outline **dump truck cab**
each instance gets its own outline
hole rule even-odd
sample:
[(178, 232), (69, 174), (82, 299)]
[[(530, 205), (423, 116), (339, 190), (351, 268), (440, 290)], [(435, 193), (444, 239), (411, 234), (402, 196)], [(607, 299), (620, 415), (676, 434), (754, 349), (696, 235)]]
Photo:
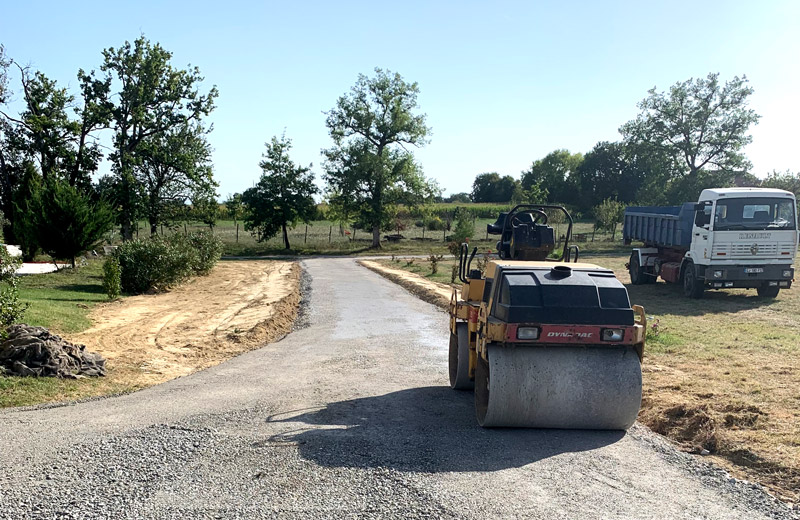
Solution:
[[(556, 244), (552, 242), (547, 252), (543, 246), (554, 235), (541, 214), (547, 209), (567, 210), (554, 206), (538, 206), (534, 208), (516, 208), (489, 227), (488, 232), (501, 235), (502, 255), (517, 256), (489, 261), (484, 273), (472, 269), (467, 246), (462, 246), (459, 267), (463, 287), (451, 297), (450, 383), (454, 389), (474, 388), (478, 422), (483, 426), (517, 426), (561, 428), (626, 429), (635, 420), (641, 401), (641, 361), (643, 355), (646, 323), (643, 308), (631, 306), (626, 288), (616, 278), (613, 271), (593, 264), (569, 262), (570, 256), (576, 259), (580, 251), (567, 245), (571, 227), (560, 259), (546, 260)], [(514, 216), (521, 211), (530, 211), (531, 218)]]

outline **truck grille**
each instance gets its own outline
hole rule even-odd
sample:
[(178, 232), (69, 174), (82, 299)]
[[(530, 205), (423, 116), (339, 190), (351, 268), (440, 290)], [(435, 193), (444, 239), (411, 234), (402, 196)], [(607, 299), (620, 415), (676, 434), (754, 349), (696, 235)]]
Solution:
[(712, 257), (716, 259), (741, 259), (764, 258), (792, 257), (795, 250), (794, 242), (753, 242), (751, 243), (715, 243), (712, 247)]

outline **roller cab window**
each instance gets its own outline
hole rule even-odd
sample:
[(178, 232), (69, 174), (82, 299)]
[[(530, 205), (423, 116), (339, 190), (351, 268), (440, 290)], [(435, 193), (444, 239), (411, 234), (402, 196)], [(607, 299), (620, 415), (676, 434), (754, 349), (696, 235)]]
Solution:
[(788, 199), (768, 198), (736, 198), (717, 201), (714, 218), (714, 230), (718, 231), (737, 230), (796, 230), (796, 212), (793, 201)]

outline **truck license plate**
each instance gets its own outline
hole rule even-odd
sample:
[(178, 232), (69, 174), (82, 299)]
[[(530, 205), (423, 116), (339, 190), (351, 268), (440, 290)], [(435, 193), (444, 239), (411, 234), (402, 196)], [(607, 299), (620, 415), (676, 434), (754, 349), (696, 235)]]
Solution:
[(764, 271), (764, 269), (759, 267), (760, 268), (745, 268), (744, 271), (746, 274), (763, 273)]

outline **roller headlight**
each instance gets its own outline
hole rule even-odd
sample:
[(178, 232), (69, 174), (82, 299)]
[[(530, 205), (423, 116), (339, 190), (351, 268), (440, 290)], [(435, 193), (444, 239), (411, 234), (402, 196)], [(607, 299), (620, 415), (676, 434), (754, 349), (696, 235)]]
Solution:
[(723, 271), (719, 270), (713, 272), (713, 277), (716, 278), (722, 278), (723, 276)]
[(623, 340), (624, 334), (624, 329), (603, 329), (601, 333), (601, 337), (603, 341), (607, 341), (618, 342)]
[(783, 270), (782, 275), (784, 278), (788, 278), (792, 276), (792, 270)]
[(539, 338), (539, 327), (519, 327), (517, 330), (517, 339), (522, 340), (535, 340)]

